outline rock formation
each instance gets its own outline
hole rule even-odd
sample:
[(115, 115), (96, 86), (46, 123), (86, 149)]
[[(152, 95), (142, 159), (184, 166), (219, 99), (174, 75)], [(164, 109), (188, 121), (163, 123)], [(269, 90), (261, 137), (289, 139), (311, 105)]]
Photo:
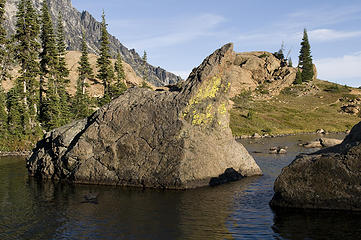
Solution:
[(129, 89), (126, 93), (100, 109), (87, 119), (77, 121), (48, 133), (44, 137), (37, 145), (27, 162), (27, 166), (30, 175), (43, 178), (62, 179), (77, 183), (108, 184), (130, 186), (180, 189), (191, 188), (210, 184), (214, 185), (225, 182), (225, 179), (235, 180), (241, 177), (261, 174), (261, 170), (242, 145), (235, 141), (229, 127), (229, 92), (231, 84), (227, 74), (235, 59), (235, 55), (232, 44), (227, 44), (204, 60), (200, 66), (194, 69), (181, 89), (177, 91), (154, 91), (147, 89), (135, 88)]
[(231, 90), (231, 97), (238, 95), (243, 90), (258, 90), (258, 92), (264, 91), (271, 95), (278, 95), (285, 87), (289, 87), (295, 80), (297, 69), (283, 65), (281, 60), (278, 59), (271, 53), (263, 51), (258, 51), (256, 52), (251, 52), (237, 53), (234, 63), (227, 73), (228, 77), (234, 79)]
[(275, 193), (270, 205), (274, 207), (308, 208), (327, 209), (336, 209), (361, 211), (361, 189), (360, 185), (361, 181), (361, 122), (354, 126), (350, 133), (341, 144), (333, 147), (321, 150), (313, 154), (299, 156), (288, 166), (283, 169), (281, 174), (275, 182), (274, 189)]
[[(101, 34), (101, 29), (100, 24), (91, 14), (86, 11), (80, 12), (71, 5), (71, 0), (47, 0), (49, 5), (49, 11), (53, 18), (53, 22), (56, 23), (58, 14), (60, 11), (63, 15), (64, 23), (65, 37), (67, 42), (68, 50), (81, 50), (81, 44), (82, 32), (84, 28), (86, 35), (86, 39), (89, 49), (93, 53), (97, 53), (100, 45), (99, 41)], [(110, 35), (110, 48), (114, 58), (118, 51), (121, 53), (123, 60), (129, 64), (139, 76), (142, 76), (144, 70), (143, 67), (143, 62), (140, 56), (136, 53), (134, 49), (130, 50), (120, 43), (120, 41), (113, 36)], [(177, 83), (181, 78), (164, 70), (164, 69), (147, 64), (147, 70), (149, 71), (149, 75), (148, 79), (150, 83), (156, 86), (160, 86)], [(9, 33), (14, 33), (15, 25), (16, 22), (17, 0), (7, 0), (5, 8), (5, 25)], [(36, 9), (40, 11), (42, 0), (34, 0), (33, 3)]]

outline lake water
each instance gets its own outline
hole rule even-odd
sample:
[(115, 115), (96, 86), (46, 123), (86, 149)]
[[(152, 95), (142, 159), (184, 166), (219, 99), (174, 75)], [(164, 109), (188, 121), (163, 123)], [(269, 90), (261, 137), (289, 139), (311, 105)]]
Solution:
[[(24, 159), (17, 157), (0, 157), (0, 239), (147, 239), (250, 239), (361, 239), (361, 214), (356, 213), (325, 211), (293, 211), (273, 212), (268, 204), (273, 194), (273, 184), (282, 167), (288, 165), (298, 153), (311, 151), (298, 146), (299, 140), (306, 141), (317, 139), (318, 135), (302, 135), (256, 140), (242, 140), (264, 172), (264, 176), (247, 178), (240, 181), (215, 187), (208, 187), (186, 191), (170, 191), (134, 189), (106, 186), (56, 184), (49, 182), (40, 182), (27, 176)], [(266, 154), (271, 146), (288, 146), (288, 153), (284, 155), (276, 155)], [(98, 195), (97, 201), (85, 201), (84, 196), (91, 194)], [(343, 134), (329, 137), (344, 138)]]

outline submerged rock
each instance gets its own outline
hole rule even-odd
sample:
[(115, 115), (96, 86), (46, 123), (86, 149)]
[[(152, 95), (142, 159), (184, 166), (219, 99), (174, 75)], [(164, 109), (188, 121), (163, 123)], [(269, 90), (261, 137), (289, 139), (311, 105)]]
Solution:
[(46, 135), (37, 145), (27, 163), (30, 175), (43, 178), (62, 179), (77, 183), (105, 184), (129, 186), (182, 189), (208, 185), (212, 178), (221, 176), (228, 169), (234, 169), (241, 177), (262, 174), (260, 168), (242, 145), (234, 140), (229, 125), (229, 91), (231, 83), (225, 74), (235, 58), (232, 44), (227, 44), (205, 59), (201, 65), (193, 70), (183, 87), (177, 91), (152, 91), (148, 89), (137, 88), (129, 89), (126, 93), (100, 109), (87, 119), (78, 121), (54, 130)]
[(270, 204), (274, 207), (313, 208), (322, 209), (361, 210), (361, 122), (352, 128), (350, 133), (341, 144), (333, 147), (324, 149), (312, 154), (299, 156), (288, 166), (283, 169), (281, 175), (276, 179), (274, 187), (275, 194)]

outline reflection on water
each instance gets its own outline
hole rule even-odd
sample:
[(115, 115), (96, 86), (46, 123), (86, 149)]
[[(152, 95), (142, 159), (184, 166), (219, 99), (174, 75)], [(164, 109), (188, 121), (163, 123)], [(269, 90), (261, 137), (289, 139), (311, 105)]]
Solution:
[[(265, 176), (247, 178), (240, 181), (215, 187), (209, 187), (186, 191), (169, 191), (134, 189), (105, 186), (75, 185), (38, 181), (27, 177), (24, 160), (20, 158), (0, 158), (0, 239), (165, 239), (301, 239), (305, 238), (312, 239), (326, 238), (338, 236), (360, 236), (361, 216), (357, 214), (343, 214), (331, 212), (272, 212), (268, 204), (273, 194), (273, 183), (281, 168), (288, 164), (299, 152), (306, 150), (297, 146), (298, 140), (314, 140), (316, 136), (304, 135), (304, 136), (242, 141), (250, 152), (263, 152), (252, 154), (263, 170)], [(268, 155), (268, 149), (273, 146), (288, 146), (288, 153), (284, 155)], [(85, 201), (85, 196), (96, 196), (96, 201)]]

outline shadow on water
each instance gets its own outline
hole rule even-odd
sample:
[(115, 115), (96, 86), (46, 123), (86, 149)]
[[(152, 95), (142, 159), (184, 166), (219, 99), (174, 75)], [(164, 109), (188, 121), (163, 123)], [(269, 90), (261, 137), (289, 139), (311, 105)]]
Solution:
[(273, 224), (272, 228), (274, 232), (279, 234), (283, 239), (360, 239), (361, 233), (361, 213), (341, 211), (299, 210), (291, 209), (293, 210), (275, 210), (274, 224)]
[[(240, 181), (218, 186), (185, 191), (166, 191), (147, 189), (139, 189), (103, 186), (62, 184), (49, 181), (41, 182), (27, 176), (24, 159), (18, 158), (0, 158), (0, 239), (165, 239), (292, 239), (310, 239), (351, 238), (360, 237), (361, 215), (353, 213), (326, 212), (272, 211), (268, 204), (273, 194), (273, 182), (283, 167), (290, 163), (298, 153), (305, 150), (297, 146), (298, 136), (272, 139), (252, 140), (243, 143), (250, 152), (259, 152), (252, 154), (264, 172), (264, 176), (245, 178)], [(268, 148), (275, 145), (288, 145), (288, 153), (284, 155), (267, 155)], [(316, 136), (308, 136), (312, 141)]]

